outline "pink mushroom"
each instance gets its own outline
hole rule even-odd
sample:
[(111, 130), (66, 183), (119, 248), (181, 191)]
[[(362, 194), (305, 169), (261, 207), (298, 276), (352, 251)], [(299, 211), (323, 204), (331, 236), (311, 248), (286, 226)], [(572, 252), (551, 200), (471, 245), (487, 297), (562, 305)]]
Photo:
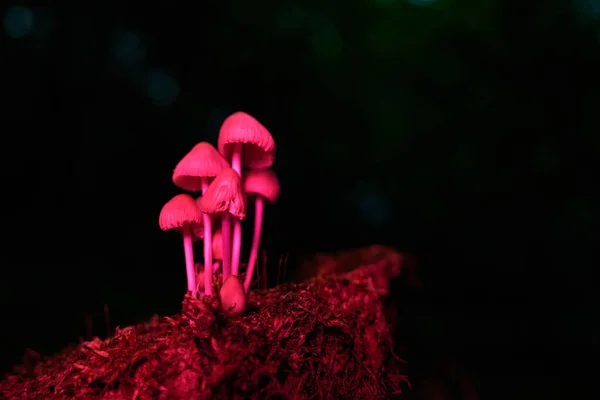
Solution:
[(221, 306), (226, 315), (233, 316), (238, 316), (243, 314), (246, 308), (247, 301), (246, 294), (242, 285), (237, 276), (232, 275), (225, 279), (221, 288), (220, 292)]
[(159, 219), (159, 224), (162, 230), (166, 231), (172, 229), (177, 229), (183, 236), (188, 291), (191, 291), (194, 296), (196, 295), (196, 277), (194, 265), (194, 260), (192, 244), (192, 225), (201, 223), (203, 217), (193, 198), (186, 194), (181, 194), (174, 197), (165, 204), (161, 211)]
[[(231, 160), (231, 166), (242, 179), (242, 166), (255, 169), (262, 169), (271, 167), (274, 162), (276, 150), (275, 143), (269, 131), (257, 120), (245, 112), (236, 112), (225, 119), (221, 127), (218, 140), (219, 151), (224, 155), (226, 159)], [(241, 221), (237, 218), (234, 223), (232, 258), (232, 274), (237, 275), (239, 267), (242, 240)]]
[(203, 213), (213, 215), (222, 215), (222, 221), (223, 276), (223, 279), (227, 278), (231, 273), (231, 258), (230, 242), (231, 238), (230, 227), (230, 216), (232, 215), (239, 220), (243, 220), (246, 216), (247, 202), (243, 192), (239, 175), (231, 168), (225, 169), (212, 181), (204, 195), (198, 202), (198, 206)]
[(175, 168), (173, 173), (172, 180), (178, 187), (191, 192), (205, 192), (211, 180), (219, 174), (223, 169), (231, 167), (226, 160), (209, 142), (200, 142), (193, 147), (179, 162)]
[[(185, 190), (193, 192), (201, 191), (204, 194), (208, 188), (210, 181), (220, 173), (224, 168), (229, 168), (229, 164), (225, 159), (210, 143), (204, 142), (200, 142), (192, 148), (190, 152), (184, 156), (174, 169), (172, 180), (176, 185)], [(209, 216), (205, 214), (203, 223), (204, 231), (203, 237), (207, 238), (204, 242), (204, 264), (210, 267), (206, 269), (205, 280), (205, 295), (212, 295), (212, 285), (207, 283), (212, 282), (212, 253), (211, 249), (212, 231), (212, 224)]]
[(255, 216), (254, 231), (251, 250), (244, 285), (245, 290), (247, 293), (251, 285), (254, 269), (256, 264), (260, 241), (263, 218), (264, 202), (274, 203), (278, 199), (280, 192), (280, 185), (276, 175), (272, 170), (268, 169), (262, 170), (251, 170), (245, 173), (243, 180), (243, 188), (249, 199), (255, 199)]

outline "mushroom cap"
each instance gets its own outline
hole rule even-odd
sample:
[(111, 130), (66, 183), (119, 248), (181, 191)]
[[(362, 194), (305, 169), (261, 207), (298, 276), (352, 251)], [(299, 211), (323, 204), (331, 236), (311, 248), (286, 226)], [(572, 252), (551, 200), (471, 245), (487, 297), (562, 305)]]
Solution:
[(185, 190), (193, 192), (201, 191), (202, 187), (202, 178), (213, 178), (219, 174), (222, 170), (229, 167), (229, 163), (225, 159), (209, 142), (200, 142), (193, 147), (179, 162), (175, 168), (173, 174), (172, 179), (175, 185)]
[(222, 242), (222, 234), (220, 229), (213, 234), (212, 243), (213, 260), (221, 260), (223, 259)]
[(179, 194), (174, 197), (165, 204), (162, 209), (159, 218), (159, 225), (162, 230), (166, 231), (172, 229), (178, 229), (187, 224), (198, 224), (202, 223), (203, 214), (197, 206), (195, 201), (189, 194)]
[(245, 192), (249, 197), (253, 195), (260, 195), (268, 201), (273, 203), (278, 199), (280, 192), (280, 185), (276, 175), (271, 169), (264, 169), (260, 170), (250, 170), (244, 173), (242, 181), (242, 185)]
[(267, 129), (259, 122), (255, 118), (244, 112), (236, 112), (225, 119), (221, 127), (218, 140), (218, 150), (228, 159), (230, 159), (233, 151), (233, 145), (237, 143), (243, 143), (242, 158), (242, 165), (249, 168), (261, 169), (270, 167), (274, 164), (276, 149), (275, 142)]
[(237, 172), (230, 168), (226, 168), (212, 181), (207, 190), (198, 202), (198, 207), (203, 213), (210, 214), (219, 214), (224, 212), (228, 212), (242, 221), (246, 217), (247, 207), (247, 201), (242, 189), (241, 180)]
[(228, 315), (240, 315), (244, 313), (246, 306), (246, 293), (238, 277), (234, 275), (230, 275), (225, 280), (220, 291), (221, 305), (224, 312)]

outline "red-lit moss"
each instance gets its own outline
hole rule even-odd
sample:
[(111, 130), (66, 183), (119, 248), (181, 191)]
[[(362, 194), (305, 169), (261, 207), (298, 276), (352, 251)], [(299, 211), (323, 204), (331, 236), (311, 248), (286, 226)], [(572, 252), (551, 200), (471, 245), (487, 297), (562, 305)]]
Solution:
[(265, 399), (270, 398), (293, 399), (326, 398), (377, 399), (402, 398), (402, 390), (407, 388), (402, 361), (393, 353), (392, 340), (374, 280), (373, 264), (344, 274), (323, 274), (299, 284), (288, 284), (264, 291), (251, 291), (246, 316), (226, 318), (219, 312), (218, 300), (213, 296), (200, 301), (186, 295), (183, 304), (183, 313), (170, 317), (155, 317), (146, 324), (118, 330), (113, 338), (103, 341), (98, 339), (65, 350), (59, 354), (41, 361), (34, 358), (0, 383), (0, 398), (57, 399)]

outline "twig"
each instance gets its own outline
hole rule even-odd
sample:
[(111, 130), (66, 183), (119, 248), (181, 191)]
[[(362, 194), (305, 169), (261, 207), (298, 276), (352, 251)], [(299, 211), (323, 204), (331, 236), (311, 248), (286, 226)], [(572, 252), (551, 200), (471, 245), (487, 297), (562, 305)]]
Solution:
[(283, 264), (283, 282), (286, 282), (287, 268), (288, 259), (289, 255), (289, 252), (286, 252)]
[(276, 280), (276, 285), (280, 284), (279, 283), (281, 268), (283, 261), (284, 254), (282, 253), (280, 256), (278, 266), (278, 268)]
[(262, 287), (265, 291), (267, 288), (267, 254), (266, 250), (263, 249), (262, 254)]

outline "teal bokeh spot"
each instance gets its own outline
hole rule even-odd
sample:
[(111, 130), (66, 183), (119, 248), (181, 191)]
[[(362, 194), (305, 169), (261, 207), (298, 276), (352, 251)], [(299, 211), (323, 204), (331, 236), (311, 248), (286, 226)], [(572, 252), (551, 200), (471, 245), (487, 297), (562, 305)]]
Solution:
[(288, 31), (294, 31), (298, 30), (304, 26), (307, 18), (303, 11), (299, 6), (293, 3), (285, 2), (279, 9), (276, 13), (275, 19), (278, 27), (283, 30)]
[(600, 17), (600, 0), (577, 0), (575, 5), (582, 13), (586, 15), (586, 17), (597, 19)]
[(364, 223), (371, 227), (380, 228), (386, 225), (390, 218), (391, 214), (391, 206), (389, 200), (379, 187), (364, 183), (360, 183), (355, 190), (355, 201), (362, 219)]
[(139, 36), (131, 32), (123, 32), (117, 39), (113, 51), (116, 58), (126, 67), (132, 67), (142, 61), (146, 55), (146, 51)]
[(331, 62), (335, 62), (340, 56), (343, 46), (343, 42), (337, 29), (333, 22), (322, 17), (315, 17), (312, 22), (313, 35), (312, 38), (312, 47), (314, 52), (322, 61)]
[(172, 104), (178, 96), (180, 89), (178, 82), (171, 76), (159, 70), (152, 70), (149, 75), (147, 90), (147, 94), (152, 100), (154, 104), (162, 106), (168, 106)]
[(28, 8), (19, 6), (14, 6), (9, 8), (3, 20), (3, 24), (7, 34), (12, 38), (19, 39), (27, 36), (33, 31), (34, 16), (32, 10)]

